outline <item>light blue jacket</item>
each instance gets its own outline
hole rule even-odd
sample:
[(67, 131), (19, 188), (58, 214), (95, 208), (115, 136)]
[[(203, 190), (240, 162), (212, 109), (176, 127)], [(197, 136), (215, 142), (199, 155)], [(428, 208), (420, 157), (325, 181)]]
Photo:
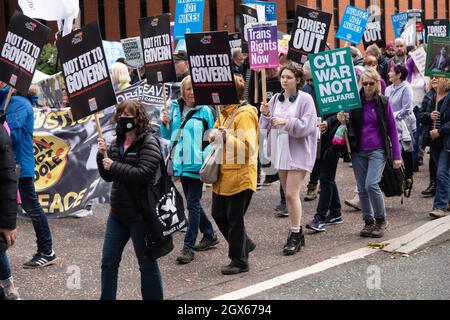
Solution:
[[(173, 165), (174, 175), (199, 179), (199, 172), (204, 160), (209, 153), (210, 147), (207, 146), (208, 136), (205, 132), (214, 127), (214, 116), (212, 110), (207, 106), (196, 106), (189, 112), (194, 114), (190, 120), (186, 124), (172, 152), (173, 156)], [(182, 109), (184, 102), (181, 98), (173, 101), (170, 113), (170, 127), (168, 130), (163, 123), (160, 128), (161, 132), (163, 138), (171, 141), (171, 149), (174, 146), (177, 135), (182, 124)]]

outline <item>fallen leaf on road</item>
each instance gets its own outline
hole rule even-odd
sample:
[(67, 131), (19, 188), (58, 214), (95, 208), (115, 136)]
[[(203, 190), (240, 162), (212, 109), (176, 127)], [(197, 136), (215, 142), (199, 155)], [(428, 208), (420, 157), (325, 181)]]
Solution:
[(380, 249), (380, 250), (384, 248), (390, 244), (388, 243), (377, 243), (369, 242), (368, 245), (369, 248), (376, 249)]

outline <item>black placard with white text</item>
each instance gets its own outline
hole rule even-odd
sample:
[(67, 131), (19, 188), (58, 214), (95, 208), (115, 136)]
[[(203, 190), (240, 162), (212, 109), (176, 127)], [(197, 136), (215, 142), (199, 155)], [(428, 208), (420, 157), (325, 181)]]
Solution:
[(241, 4), (240, 7), (240, 14), (241, 12), (240, 19), (241, 34), (242, 42), (242, 52), (247, 53), (248, 53), (248, 41), (246, 31), (246, 26), (252, 23), (254, 23), (258, 22), (258, 14), (257, 10), (249, 6)]
[(196, 105), (222, 105), (239, 103), (235, 85), (234, 77), (231, 66), (230, 48), (228, 36), (228, 32), (214, 32), (186, 34), (186, 43), (189, 60), (189, 65)]
[(297, 6), (296, 15), (296, 22), (292, 30), (291, 39), (289, 43), (288, 58), (289, 59), (298, 63), (303, 64), (307, 61), (307, 57), (309, 54), (313, 54), (324, 51), (326, 46), (332, 15), (328, 13), (302, 6)]
[(92, 22), (81, 29), (73, 32), (58, 40), (57, 45), (71, 110), (74, 119), (78, 120), (92, 114), (116, 104), (116, 98), (110, 77), (103, 47), (98, 22)]
[(364, 48), (367, 49), (370, 45), (375, 44), (380, 48), (386, 48), (385, 31), (383, 27), (382, 29), (381, 18), (380, 14), (375, 16), (370, 16), (367, 22), (365, 31), (363, 36), (363, 40)]
[(165, 82), (173, 82), (177, 81), (172, 52), (172, 45), (170, 33), (170, 15), (167, 14), (140, 19), (139, 22), (140, 26), (143, 52), (147, 83), (150, 84), (155, 84)]
[(27, 93), (33, 77), (43, 46), (47, 40), (50, 29), (37, 21), (26, 16), (19, 12), (15, 12), (10, 21), (7, 32), (0, 51), (0, 80), (10, 85), (23, 94)]
[(427, 44), (428, 42), (428, 38), (429, 36), (442, 37), (446, 37), (450, 36), (449, 31), (449, 20), (443, 19), (434, 19), (432, 20), (425, 20), (424, 26), (425, 32), (425, 37)]

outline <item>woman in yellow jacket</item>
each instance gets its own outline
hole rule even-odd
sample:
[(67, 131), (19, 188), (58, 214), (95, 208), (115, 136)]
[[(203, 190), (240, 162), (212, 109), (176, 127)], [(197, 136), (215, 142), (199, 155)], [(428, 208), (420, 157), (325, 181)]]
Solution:
[[(228, 241), (230, 264), (221, 268), (221, 272), (225, 275), (241, 273), (249, 271), (248, 258), (249, 252), (253, 251), (256, 246), (252, 240), (247, 235), (244, 222), (244, 217), (254, 192), (256, 191), (257, 177), (258, 131), (258, 110), (243, 100), (245, 83), (241, 76), (235, 75), (236, 86), (241, 104), (229, 105), (224, 107), (220, 115), (221, 122), (224, 126), (219, 127), (218, 120), (215, 125), (216, 129), (211, 132), (210, 141), (216, 141), (223, 139), (224, 146), (218, 181), (213, 184), (212, 207), (212, 215), (224, 238)], [(227, 128), (232, 120), (231, 127)]]

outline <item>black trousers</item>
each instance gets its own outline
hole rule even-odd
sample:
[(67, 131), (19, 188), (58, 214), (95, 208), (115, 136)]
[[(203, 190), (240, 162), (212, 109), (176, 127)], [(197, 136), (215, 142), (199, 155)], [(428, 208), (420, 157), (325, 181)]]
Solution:
[(252, 243), (252, 241), (247, 235), (244, 222), (244, 217), (249, 205), (254, 192), (251, 190), (246, 190), (232, 196), (224, 196), (213, 193), (212, 198), (212, 216), (216, 223), (222, 234), (229, 244), (229, 257), (232, 261), (232, 263), (238, 266), (248, 266), (248, 250)]

